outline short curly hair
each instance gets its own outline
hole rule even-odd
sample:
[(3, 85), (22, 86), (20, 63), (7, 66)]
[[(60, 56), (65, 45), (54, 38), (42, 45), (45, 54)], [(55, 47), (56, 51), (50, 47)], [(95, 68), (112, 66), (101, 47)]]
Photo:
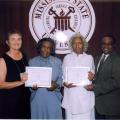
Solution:
[(52, 47), (51, 48), (50, 55), (55, 56), (55, 52), (56, 44), (54, 40), (50, 38), (43, 38), (39, 40), (36, 46), (37, 52), (40, 53), (41, 52), (41, 48), (42, 48), (44, 42), (49, 42), (50, 43)]
[(22, 35), (20, 31), (16, 29), (12, 29), (14, 30), (10, 30), (7, 35), (6, 41), (8, 41), (10, 36), (13, 34), (17, 34), (21, 36), (22, 38)]
[(70, 38), (69, 43), (71, 50), (73, 50), (72, 45), (73, 45), (73, 41), (78, 38), (82, 41), (83, 45), (83, 51), (86, 52), (88, 47), (88, 43), (83, 36), (79, 33), (76, 33)]

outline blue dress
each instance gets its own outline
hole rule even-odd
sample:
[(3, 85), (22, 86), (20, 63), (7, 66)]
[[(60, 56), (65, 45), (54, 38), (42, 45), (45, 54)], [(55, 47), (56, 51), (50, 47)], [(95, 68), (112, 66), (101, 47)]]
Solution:
[(49, 91), (45, 88), (39, 88), (36, 90), (31, 89), (31, 118), (34, 119), (62, 119), (61, 101), (62, 95), (61, 97), (60, 89), (62, 85), (62, 75), (61, 60), (55, 57), (51, 56), (47, 57), (49, 58), (44, 58), (40, 56), (36, 56), (38, 57), (35, 57), (29, 61), (29, 66), (40, 67), (52, 67), (52, 80), (57, 82), (56, 83), (60, 86), (53, 91)]

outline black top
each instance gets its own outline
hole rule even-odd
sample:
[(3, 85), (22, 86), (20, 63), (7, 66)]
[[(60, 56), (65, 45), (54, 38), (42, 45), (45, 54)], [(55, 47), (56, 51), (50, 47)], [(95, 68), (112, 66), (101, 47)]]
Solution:
[[(18, 119), (27, 118), (29, 113), (28, 112), (27, 110), (29, 109), (29, 94), (27, 89), (23, 86), (25, 85), (23, 85), (10, 89), (0, 89), (0, 119), (4, 118), (8, 119), (7, 118), (11, 119), (14, 118)], [(5, 54), (2, 56), (5, 61), (7, 69), (6, 81), (9, 82), (19, 81), (20, 79), (20, 73), (26, 72), (25, 71), (25, 66), (27, 66), (27, 61), (23, 55), (23, 58), (20, 60), (15, 60), (11, 58), (11, 57), (6, 54)]]

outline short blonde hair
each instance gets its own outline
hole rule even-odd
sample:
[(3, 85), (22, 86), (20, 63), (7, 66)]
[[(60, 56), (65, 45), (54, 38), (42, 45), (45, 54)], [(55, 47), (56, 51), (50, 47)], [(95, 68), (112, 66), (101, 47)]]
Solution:
[(76, 33), (70, 38), (69, 43), (71, 50), (73, 50), (72, 45), (73, 45), (73, 41), (78, 38), (82, 41), (83, 45), (83, 51), (86, 52), (88, 47), (88, 43), (83, 36), (79, 33)]

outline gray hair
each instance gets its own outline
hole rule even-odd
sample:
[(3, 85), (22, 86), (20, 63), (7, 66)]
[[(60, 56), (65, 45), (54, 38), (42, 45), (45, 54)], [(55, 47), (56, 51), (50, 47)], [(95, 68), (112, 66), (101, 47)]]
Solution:
[(80, 33), (77, 33), (75, 34), (70, 38), (69, 43), (70, 49), (73, 50), (72, 45), (73, 45), (73, 41), (78, 38), (82, 41), (83, 45), (83, 51), (86, 52), (88, 47), (88, 43), (85, 39)]

